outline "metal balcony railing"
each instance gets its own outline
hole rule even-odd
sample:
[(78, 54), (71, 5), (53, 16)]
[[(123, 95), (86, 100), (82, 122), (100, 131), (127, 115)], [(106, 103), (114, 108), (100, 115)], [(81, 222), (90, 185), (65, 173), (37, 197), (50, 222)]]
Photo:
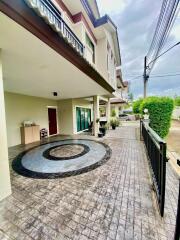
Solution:
[(80, 55), (84, 56), (84, 46), (78, 38), (69, 27), (62, 18), (61, 15), (60, 11), (58, 10), (50, 0), (25, 0), (25, 1), (28, 5), (30, 7), (40, 16), (60, 35), (62, 37), (72, 46), (76, 49), (76, 51), (80, 53)]

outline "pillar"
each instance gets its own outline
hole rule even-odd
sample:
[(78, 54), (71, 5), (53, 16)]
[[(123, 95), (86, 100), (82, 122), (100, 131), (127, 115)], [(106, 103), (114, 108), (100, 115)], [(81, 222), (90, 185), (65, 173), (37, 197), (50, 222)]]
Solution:
[(111, 110), (110, 99), (108, 99), (108, 101), (106, 105), (106, 115), (107, 121), (109, 124), (111, 115)]
[(118, 103), (116, 106), (115, 104), (115, 110), (117, 119), (119, 116), (119, 108)]
[(4, 94), (3, 81), (2, 62), (2, 52), (0, 48), (0, 200), (1, 200), (11, 194), (11, 185), (10, 180), (9, 163), (8, 156), (7, 137), (6, 126), (5, 111)]
[(99, 96), (94, 96), (93, 99), (93, 132), (94, 136), (98, 136), (99, 130), (99, 123), (97, 123), (97, 119), (101, 118), (100, 117), (99, 110)]

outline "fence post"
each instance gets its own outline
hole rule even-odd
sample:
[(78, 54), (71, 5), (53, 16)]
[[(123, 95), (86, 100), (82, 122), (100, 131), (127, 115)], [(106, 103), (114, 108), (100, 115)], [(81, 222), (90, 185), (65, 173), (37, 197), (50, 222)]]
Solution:
[(142, 119), (140, 117), (140, 141), (144, 140), (143, 139), (142, 134)]
[(161, 157), (160, 162), (161, 160), (160, 164), (162, 164), (160, 170), (161, 168), (161, 178), (160, 182), (161, 186), (161, 203), (160, 210), (162, 218), (164, 214), (165, 196), (165, 190), (166, 174), (166, 143), (164, 143), (160, 142), (160, 147)]
[[(180, 238), (180, 179), (179, 182), (179, 192), (178, 203), (177, 212), (176, 223), (176, 227), (175, 231), (174, 240), (179, 240)], [(178, 160), (177, 159), (177, 163), (180, 167), (180, 161)]]

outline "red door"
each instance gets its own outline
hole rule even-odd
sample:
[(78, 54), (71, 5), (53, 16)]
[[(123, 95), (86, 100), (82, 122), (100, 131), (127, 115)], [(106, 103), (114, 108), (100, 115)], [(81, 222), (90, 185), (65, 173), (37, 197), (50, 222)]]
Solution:
[(48, 112), (49, 124), (49, 135), (57, 134), (57, 118), (56, 109), (54, 108), (48, 108)]

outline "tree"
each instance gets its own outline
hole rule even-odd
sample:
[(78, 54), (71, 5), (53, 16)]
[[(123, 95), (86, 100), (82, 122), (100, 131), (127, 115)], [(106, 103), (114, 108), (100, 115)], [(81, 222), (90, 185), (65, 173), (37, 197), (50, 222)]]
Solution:
[(133, 111), (135, 114), (139, 114), (140, 112), (140, 106), (143, 101), (143, 100), (144, 99), (140, 98), (134, 102), (133, 103)]
[(129, 93), (128, 96), (129, 100), (132, 102), (134, 98), (133, 93)]

